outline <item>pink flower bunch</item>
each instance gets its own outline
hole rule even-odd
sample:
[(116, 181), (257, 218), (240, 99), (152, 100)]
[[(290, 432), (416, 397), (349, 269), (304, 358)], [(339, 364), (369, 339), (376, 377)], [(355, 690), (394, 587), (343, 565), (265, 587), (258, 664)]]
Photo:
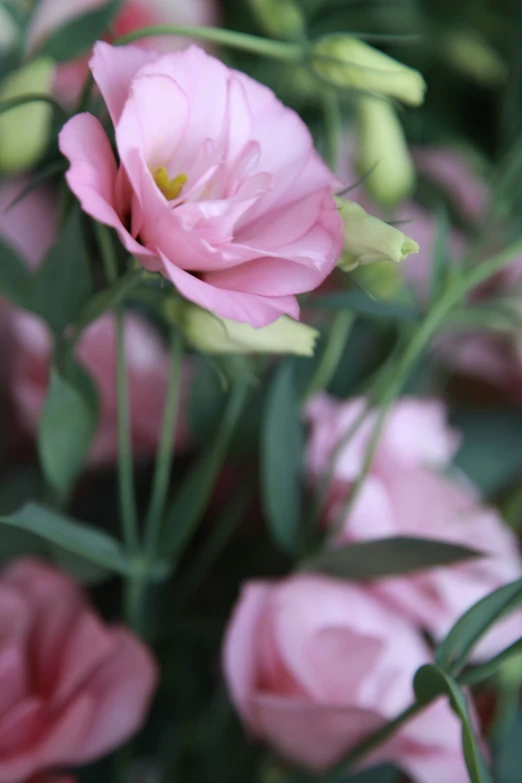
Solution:
[(118, 163), (99, 120), (89, 114), (77, 114), (61, 129), (60, 149), (70, 163), (66, 181), (86, 212), (97, 220), (116, 229), (124, 246), (145, 268), (168, 278), (183, 296), (219, 316), (261, 328), (285, 314), (298, 318), (299, 308), (295, 295), (316, 288), (332, 270), (343, 248), (342, 221), (332, 196), (338, 182), (315, 152), (310, 132), (296, 113), (281, 104), (272, 91), (193, 46), (182, 52), (164, 55), (131, 46), (116, 48), (97, 42), (90, 66), (114, 123)]
[[(352, 509), (341, 528), (337, 544), (397, 536), (425, 537), (464, 545), (482, 552), (485, 556), (448, 567), (432, 569), (402, 577), (387, 578), (374, 583), (372, 589), (410, 620), (440, 640), (459, 617), (472, 605), (493, 590), (522, 576), (522, 562), (515, 535), (504, 523), (496, 510), (482, 505), (476, 491), (466, 479), (452, 480), (446, 474), (458, 444), (458, 435), (448, 426), (444, 406), (437, 401), (404, 398), (395, 405), (388, 418), (371, 468)], [(311, 427), (306, 456), (310, 479), (314, 484), (327, 467), (337, 446), (364, 407), (364, 400), (359, 398), (345, 403), (321, 393), (307, 406), (307, 417)], [(376, 415), (372, 412), (355, 435), (340, 452), (333, 469), (333, 482), (324, 512), (327, 525), (339, 520), (348, 492), (361, 471)], [(476, 651), (476, 659), (495, 654), (519, 637), (522, 619), (520, 613), (500, 624), (485, 638)]]
[[(321, 576), (296, 575), (280, 582), (254, 581), (244, 587), (230, 622), (224, 644), (223, 665), (231, 697), (247, 728), (254, 737), (266, 741), (284, 758), (314, 772), (323, 772), (336, 763), (362, 740), (395, 717), (413, 701), (412, 680), (417, 668), (430, 661), (430, 651), (419, 633), (408, 621), (365, 588)], [(467, 783), (468, 778), (461, 752), (458, 721), (446, 703), (438, 701), (364, 760), (364, 766), (391, 760), (410, 774), (417, 783)]]
[[(64, 574), (32, 560), (20, 560), (11, 564), (0, 576), (0, 778), (3, 783), (24, 783), (34, 774), (60, 767), (75, 766), (93, 761), (122, 744), (139, 729), (147, 712), (157, 679), (156, 665), (145, 645), (125, 628), (106, 626), (89, 605), (81, 590)], [(48, 783), (73, 783), (69, 777), (51, 779)], [(35, 779), (44, 783), (46, 776)]]

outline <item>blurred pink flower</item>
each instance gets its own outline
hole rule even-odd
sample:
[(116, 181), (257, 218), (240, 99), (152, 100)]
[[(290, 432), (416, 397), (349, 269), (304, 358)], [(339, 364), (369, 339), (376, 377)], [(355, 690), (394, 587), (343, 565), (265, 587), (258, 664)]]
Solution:
[(229, 68), (197, 47), (163, 57), (131, 46), (117, 48), (98, 42), (90, 66), (115, 123), (117, 147), (121, 165), (118, 169), (108, 138), (98, 120), (90, 114), (75, 115), (60, 133), (60, 148), (71, 164), (66, 179), (87, 213), (116, 229), (124, 246), (148, 269), (166, 275), (186, 298), (222, 317), (261, 327), (287, 314), (297, 319), (300, 310), (295, 295), (316, 288), (333, 269), (343, 247), (342, 221), (332, 196), (338, 182), (315, 152), (310, 132), (296, 113), (281, 104), (270, 89)]
[[(413, 701), (412, 682), (416, 669), (430, 661), (430, 652), (420, 634), (404, 619), (364, 588), (324, 576), (293, 576), (281, 582), (251, 582), (246, 585), (229, 624), (224, 644), (223, 666), (231, 697), (245, 724), (254, 737), (264, 740), (285, 758), (315, 772), (323, 772), (366, 737), (405, 709)], [(395, 762), (420, 783), (466, 783), (468, 778), (462, 757), (459, 725), (446, 702), (438, 702), (408, 724), (389, 741), (363, 761), (368, 765), (386, 760)]]
[[(30, 435), (35, 435), (46, 392), (52, 354), (50, 337), (43, 322), (38, 318), (0, 303), (0, 337), (6, 371), (6, 381), (23, 430)], [(168, 352), (153, 327), (143, 317), (128, 313), (125, 325), (126, 350), (128, 363), (133, 445), (138, 457), (146, 458), (154, 454), (159, 436), (168, 381)], [(43, 187), (34, 190), (11, 209), (7, 208), (27, 184), (24, 179), (7, 181), (0, 189), (0, 238), (5, 241), (33, 268), (39, 264), (55, 241), (58, 230), (58, 209), (56, 195), (52, 189)], [(115, 322), (112, 315), (107, 314), (86, 330), (78, 344), (76, 356), (93, 378), (97, 386), (101, 405), (101, 422), (89, 456), (92, 465), (109, 464), (115, 461), (117, 453), (116, 391), (115, 386)], [(176, 441), (178, 449), (186, 448), (189, 438), (187, 419), (188, 390), (191, 378), (190, 367), (184, 364)]]
[[(216, 26), (219, 20), (217, 0), (125, 0), (110, 29), (110, 35), (115, 39), (142, 27), (163, 24)], [(103, 8), (109, 0), (41, 0), (30, 22), (27, 37), (27, 48), (31, 54), (61, 28), (78, 18), (88, 13)], [(73, 105), (78, 99), (89, 72), (88, 65), (88, 54), (72, 61), (59, 64), (54, 86), (55, 95), (66, 105)], [(157, 49), (164, 52), (173, 51), (183, 48), (187, 45), (187, 39), (172, 36), (144, 39), (138, 42), (139, 46)]]
[[(130, 404), (132, 444), (136, 458), (147, 458), (154, 455), (161, 431), (164, 404), (168, 381), (168, 356), (164, 345), (152, 327), (140, 316), (129, 313), (125, 319), (125, 338)], [(17, 311), (12, 316), (10, 325), (13, 356), (10, 383), (14, 406), (18, 413), (21, 425), (29, 435), (35, 435), (45, 398), (52, 355), (51, 338), (42, 322), (29, 314)], [(99, 427), (91, 448), (89, 462), (93, 466), (112, 464), (116, 461), (118, 450), (117, 427), (117, 401), (115, 381), (116, 365), (116, 323), (114, 314), (107, 314), (90, 326), (83, 334), (78, 344), (76, 356), (95, 381), (99, 394), (101, 411)], [(189, 370), (185, 365), (181, 384), (182, 394), (175, 442), (179, 449), (186, 448), (189, 438), (186, 416), (188, 402)]]
[(83, 593), (66, 575), (35, 561), (19, 560), (8, 567), (0, 577), (0, 633), (2, 640), (0, 656), (0, 780), (4, 783), (21, 783), (39, 771), (87, 763), (105, 755), (123, 743), (138, 730), (144, 721), (157, 680), (156, 666), (149, 651), (138, 638), (124, 628), (106, 626), (89, 605)]
[[(522, 576), (522, 562), (514, 535), (494, 509), (482, 506), (472, 486), (467, 482), (456, 483), (442, 474), (449, 466), (459, 439), (447, 424), (445, 410), (441, 403), (405, 397), (397, 403), (387, 419), (371, 470), (340, 535), (338, 543), (398, 536), (426, 537), (464, 545), (484, 552), (485, 556), (448, 567), (425, 570), (402, 577), (387, 578), (375, 582), (372, 588), (404, 615), (440, 639), (469, 607), (495, 589)], [(322, 394), (315, 397), (308, 406), (307, 415), (311, 428), (306, 457), (311, 478), (314, 483), (325, 469), (335, 448), (363, 407), (363, 399), (357, 399), (344, 403)], [(376, 414), (372, 413), (353, 439), (341, 451), (334, 468), (332, 488), (325, 512), (328, 522), (339, 518), (348, 491), (360, 473)], [(474, 658), (479, 659), (495, 654), (520, 637), (522, 615), (518, 613), (495, 627), (477, 648)]]

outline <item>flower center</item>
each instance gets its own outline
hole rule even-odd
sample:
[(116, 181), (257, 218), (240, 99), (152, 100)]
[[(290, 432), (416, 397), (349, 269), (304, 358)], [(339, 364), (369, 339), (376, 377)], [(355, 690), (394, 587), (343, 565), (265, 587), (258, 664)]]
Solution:
[(156, 184), (167, 200), (173, 200), (178, 198), (182, 190), (188, 179), (187, 174), (180, 174), (170, 180), (168, 174), (164, 167), (158, 167), (153, 173), (153, 177)]

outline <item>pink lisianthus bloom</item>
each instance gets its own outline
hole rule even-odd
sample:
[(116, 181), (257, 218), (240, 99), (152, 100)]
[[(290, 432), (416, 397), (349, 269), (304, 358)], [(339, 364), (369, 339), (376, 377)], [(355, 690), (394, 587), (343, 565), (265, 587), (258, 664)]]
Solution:
[(156, 665), (149, 651), (141, 641), (125, 628), (105, 625), (90, 606), (81, 590), (64, 574), (36, 561), (18, 560), (11, 565), (0, 575), (0, 632), (2, 640), (0, 655), (0, 780), (4, 783), (23, 783), (40, 771), (88, 763), (107, 754), (122, 744), (138, 730), (144, 721), (157, 680)]
[[(280, 582), (254, 581), (245, 586), (228, 626), (223, 651), (223, 667), (231, 698), (249, 732), (255, 737), (268, 743), (284, 758), (314, 772), (324, 772), (366, 737), (395, 717), (413, 702), (412, 681), (417, 668), (430, 661), (429, 648), (414, 627), (365, 588), (326, 577), (305, 575), (292, 577)], [(364, 760), (364, 766), (391, 760), (420, 783), (466, 783), (468, 779), (461, 751), (459, 726), (447, 703), (441, 701), (430, 707)]]
[[(36, 435), (40, 415), (46, 395), (52, 355), (52, 342), (44, 323), (34, 316), (8, 306), (0, 301), (0, 342), (6, 375), (5, 379), (19, 425), (30, 437)], [(168, 357), (166, 348), (153, 327), (143, 317), (128, 313), (125, 320), (125, 339), (128, 367), (133, 446), (138, 457), (146, 458), (154, 455), (159, 437), (168, 382)], [(0, 236), (32, 269), (39, 265), (56, 240), (58, 233), (58, 205), (54, 190), (45, 187), (34, 190), (8, 210), (10, 205), (23, 190), (27, 183), (23, 178), (5, 182), (0, 189)], [(77, 347), (76, 356), (95, 381), (99, 395), (101, 422), (90, 453), (90, 464), (99, 466), (114, 463), (117, 453), (117, 423), (115, 378), (116, 348), (115, 319), (108, 313), (89, 327), (82, 336)], [(176, 441), (177, 448), (184, 449), (190, 441), (187, 423), (187, 398), (191, 375), (189, 366), (184, 364)]]
[[(108, 36), (114, 38), (120, 37), (143, 27), (168, 24), (198, 26), (215, 26), (219, 20), (218, 8), (216, 0), (125, 0), (112, 24)], [(103, 9), (109, 0), (42, 0), (38, 4), (35, 12), (31, 19), (27, 33), (27, 51), (32, 54), (54, 34), (68, 24), (88, 13)], [(78, 100), (89, 71), (87, 54), (72, 61), (59, 64), (55, 77), (54, 90), (55, 96), (66, 105), (73, 105)], [(140, 40), (137, 45), (166, 52), (186, 47), (187, 39), (174, 36), (166, 36)]]
[[(130, 313), (125, 316), (125, 344), (129, 390), (132, 446), (136, 457), (146, 459), (154, 455), (161, 432), (164, 405), (168, 382), (168, 356), (164, 345), (152, 327), (140, 316)], [(50, 336), (42, 322), (31, 315), (16, 311), (12, 316), (10, 324), (12, 351), (10, 382), (12, 400), (22, 428), (32, 437), (36, 433), (47, 390), (52, 356), (52, 344)], [(100, 401), (100, 423), (89, 453), (89, 465), (98, 467), (112, 464), (116, 461), (118, 450), (117, 423), (117, 399), (115, 382), (116, 366), (116, 322), (114, 314), (106, 314), (83, 332), (76, 351), (76, 357), (95, 381)], [(179, 449), (185, 448), (189, 440), (189, 436), (186, 418), (189, 371), (185, 365), (182, 381), (182, 394), (175, 442)]]
[[(456, 620), (476, 602), (504, 584), (522, 577), (522, 563), (515, 536), (494, 509), (482, 506), (470, 482), (455, 483), (441, 473), (448, 468), (459, 439), (447, 424), (445, 408), (439, 402), (405, 398), (397, 403), (389, 415), (369, 474), (339, 535), (337, 544), (398, 536), (425, 537), (462, 545), (483, 552), (485, 556), (453, 565), (380, 580), (373, 583), (372, 589), (409, 619), (431, 633), (436, 640), (442, 639)], [(362, 398), (340, 403), (324, 393), (315, 397), (307, 406), (307, 417), (311, 427), (306, 456), (309, 474), (314, 484), (327, 467), (337, 445), (364, 407)], [(342, 509), (349, 490), (360, 474), (376, 414), (372, 413), (358, 432), (341, 451), (333, 469), (333, 481), (324, 512), (327, 525), (342, 520)], [(522, 627), (522, 615), (517, 613), (496, 626), (476, 648), (475, 660), (492, 656), (519, 638)]]
[(100, 122), (90, 114), (75, 115), (60, 133), (60, 149), (70, 163), (66, 180), (87, 214), (116, 229), (124, 246), (147, 270), (159, 272), (171, 281), (183, 296), (221, 317), (262, 327), (287, 314), (296, 319), (300, 313), (296, 295), (316, 288), (332, 270), (343, 248), (342, 221), (332, 196), (338, 182), (315, 152), (310, 132), (296, 113), (282, 105), (271, 90), (193, 46), (182, 52), (162, 56), (133, 46), (115, 48), (98, 42), (90, 66), (114, 122), (119, 166)]

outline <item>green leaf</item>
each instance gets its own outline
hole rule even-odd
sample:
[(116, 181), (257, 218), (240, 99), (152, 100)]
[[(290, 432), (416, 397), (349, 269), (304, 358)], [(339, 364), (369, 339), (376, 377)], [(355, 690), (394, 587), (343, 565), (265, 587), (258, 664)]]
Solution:
[(491, 627), (496, 622), (507, 613), (515, 609), (522, 604), (522, 578), (500, 588), (484, 598), (473, 606), (458, 620), (438, 647), (435, 658), (437, 665), (456, 676), (466, 663), (468, 656), (476, 644)]
[(241, 413), (247, 394), (247, 387), (242, 381), (237, 381), (231, 391), (214, 441), (196, 462), (185, 477), (166, 516), (165, 530), (161, 552), (164, 552), (166, 557), (175, 557), (178, 561), (191, 538), (206, 508), (220, 469), (225, 458), (235, 428)]
[(35, 535), (70, 554), (91, 562), (111, 571), (123, 575), (128, 573), (129, 565), (118, 542), (107, 534), (90, 526), (83, 524), (37, 504), (28, 504), (19, 511), (11, 515), (0, 517), (0, 524), (9, 526)]
[(522, 660), (522, 638), (521, 638), (500, 652), (487, 662), (477, 666), (465, 673), (459, 678), (459, 682), (467, 686), (479, 683), (497, 674), (499, 670), (508, 662), (518, 658)]
[(0, 239), (0, 295), (4, 296), (13, 304), (19, 307), (26, 308), (30, 308), (32, 300), (32, 291), (33, 283), (31, 274), (24, 263), (15, 252), (7, 243)]
[(404, 321), (416, 321), (420, 320), (420, 314), (413, 307), (399, 302), (374, 300), (361, 290), (351, 290), (325, 295), (314, 296), (307, 303), (307, 307), (319, 309), (346, 309), (359, 314)]
[(457, 466), (461, 468), (475, 484), (479, 486), (486, 496), (492, 496), (518, 478), (522, 469), (522, 416), (519, 408), (511, 410), (504, 408), (496, 410), (483, 410), (463, 411), (453, 417), (453, 422), (462, 434), (462, 444), (455, 461)]
[(51, 249), (34, 276), (34, 296), (33, 307), (47, 322), (55, 334), (59, 335), (67, 325), (76, 319), (80, 311), (88, 301), (92, 290), (92, 280), (89, 263), (82, 236), (80, 211), (76, 209), (71, 212), (57, 242)]
[(106, 312), (114, 308), (124, 300), (130, 293), (143, 279), (143, 270), (131, 270), (117, 280), (117, 281), (94, 296), (88, 302), (82, 309), (75, 320), (75, 326), (77, 331), (82, 331)]
[(75, 59), (89, 50), (96, 40), (100, 39), (110, 26), (121, 4), (120, 0), (112, 0), (101, 7), (75, 18), (55, 31), (45, 42), (40, 51), (57, 61), (66, 61)]
[(300, 408), (295, 385), (293, 360), (282, 363), (274, 375), (267, 397), (264, 421), (261, 438), (261, 479), (263, 504), (271, 533), (276, 543), (286, 552), (294, 552), (300, 525), (301, 511), (302, 458), (304, 446), (304, 435), (299, 413)]
[(451, 707), (461, 721), (463, 751), (469, 776), (472, 783), (494, 783), (491, 775), (482, 756), (479, 746), (474, 734), (466, 698), (456, 682), (452, 678), (434, 665), (429, 664), (422, 667), (417, 671), (414, 680), (414, 688), (417, 699), (421, 704), (428, 704), (440, 695), (445, 695), (449, 697)]
[(77, 388), (52, 369), (49, 387), (39, 424), (38, 445), (40, 460), (45, 477), (61, 498), (65, 498), (74, 481), (82, 468), (97, 426), (97, 412)]
[(522, 768), (522, 709), (514, 715), (505, 732), (494, 744), (494, 759), (495, 783), (520, 783), (520, 772)]
[(326, 550), (303, 564), (303, 568), (309, 571), (326, 573), (332, 576), (356, 580), (367, 580), (408, 573), (419, 570), (453, 564), (466, 559), (480, 557), (481, 553), (473, 549), (436, 540), (411, 537), (392, 537), (385, 539), (380, 539), (350, 544), (339, 548)]

